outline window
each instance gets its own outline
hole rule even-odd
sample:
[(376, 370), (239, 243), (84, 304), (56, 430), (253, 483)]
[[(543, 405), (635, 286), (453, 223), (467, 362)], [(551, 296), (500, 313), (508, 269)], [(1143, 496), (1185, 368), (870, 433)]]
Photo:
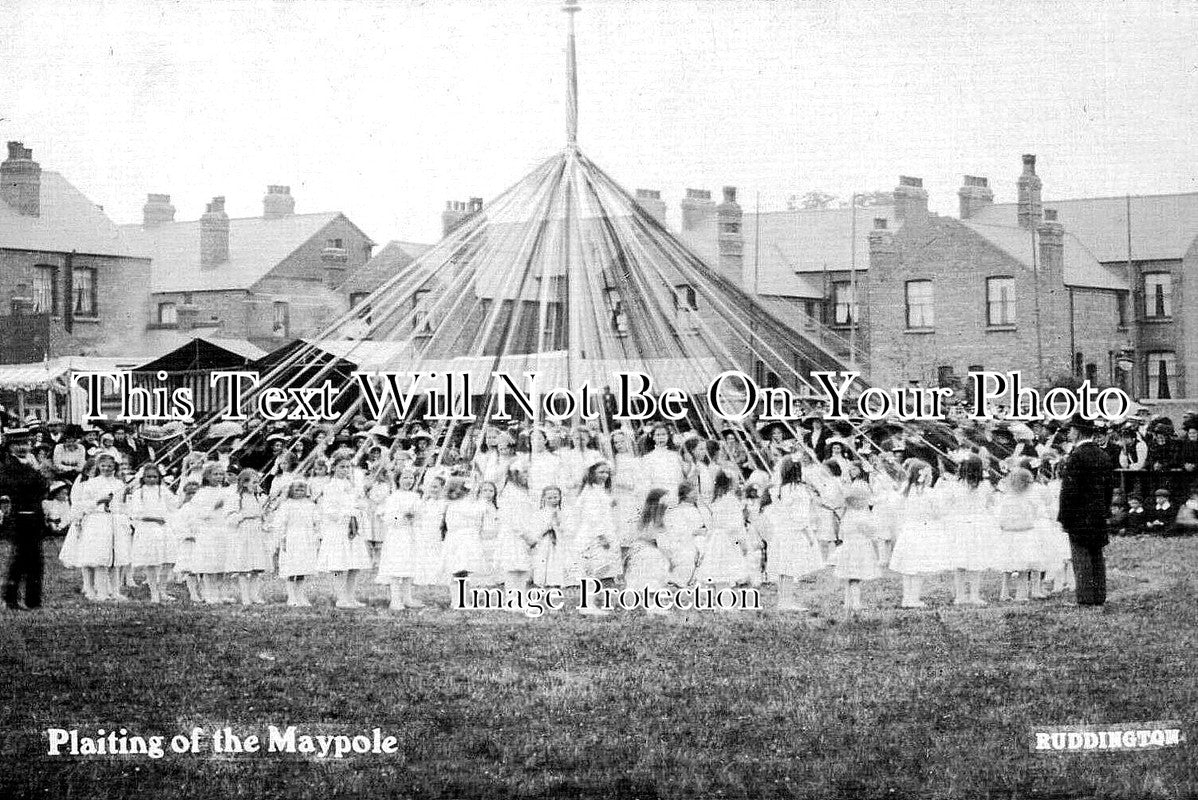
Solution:
[(97, 317), (96, 299), (95, 270), (91, 268), (73, 268), (72, 275), (73, 284), (72, 289), (73, 297), (72, 302), (74, 315), (85, 317)]
[(725, 222), (720, 224), (721, 232), (729, 234), (736, 234), (740, 232), (741, 226), (739, 222)]
[(612, 328), (617, 336), (626, 336), (628, 332), (627, 317), (622, 300), (617, 290), (613, 288), (606, 288), (604, 292), (605, 296), (605, 302)]
[(934, 301), (932, 280), (916, 280), (906, 282), (906, 321), (908, 329), (921, 329), (932, 328), (934, 324)]
[(1098, 368), (1096, 363), (1091, 362), (1085, 365), (1085, 378), (1093, 385), (1098, 383)]
[(858, 306), (852, 284), (848, 281), (838, 281), (833, 283), (833, 297), (834, 325), (853, 325), (858, 321)]
[(416, 291), (413, 296), (413, 331), (420, 336), (432, 336), (432, 329), (429, 320), (429, 304), (432, 290), (422, 289)]
[(1147, 353), (1147, 390), (1149, 399), (1173, 399), (1176, 395), (1177, 390), (1176, 379), (1176, 361), (1174, 352), (1161, 351)]
[(171, 302), (158, 303), (158, 324), (163, 325), (177, 325), (177, 308), (176, 303)]
[(1172, 400), (1178, 393), (1178, 360), (1173, 352), (1160, 351), (1148, 353), (1148, 396), (1153, 400)]
[(59, 313), (57, 281), (58, 269), (52, 265), (36, 265), (32, 289), (33, 313), (57, 315)]
[(986, 279), (987, 317), (987, 325), (992, 326), (1010, 326), (1015, 324), (1014, 307), (1014, 279), (1010, 277), (992, 277)]
[(675, 287), (674, 298), (675, 321), (679, 328), (683, 330), (692, 331), (698, 326), (693, 312), (697, 312), (697, 295), (694, 287), (688, 284), (680, 284)]
[(1171, 317), (1171, 293), (1172, 287), (1171, 274), (1166, 272), (1144, 273), (1145, 313), (1146, 318), (1166, 318)]
[(1127, 293), (1122, 291), (1117, 291), (1115, 295), (1116, 300), (1117, 323), (1119, 328), (1123, 328), (1127, 327)]
[(277, 301), (273, 303), (273, 314), (272, 335), (279, 337), (287, 337), (289, 334), (289, 303), (282, 301)]
[(329, 248), (339, 249), (343, 249), (343, 238), (328, 238), (326, 245)]
[(937, 368), (937, 386), (942, 387), (949, 387), (955, 384), (954, 370), (952, 366), (941, 366)]
[(370, 296), (370, 292), (355, 292), (350, 294), (349, 300), (351, 308), (358, 311), (358, 317), (369, 326), (372, 322), (372, 308), (370, 304), (363, 302)]

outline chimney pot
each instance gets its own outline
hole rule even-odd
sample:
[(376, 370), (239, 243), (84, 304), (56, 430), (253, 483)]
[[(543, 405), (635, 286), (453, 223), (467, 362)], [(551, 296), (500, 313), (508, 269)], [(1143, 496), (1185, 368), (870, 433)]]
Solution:
[(1017, 206), (1017, 217), (1019, 226), (1025, 228), (1034, 228), (1043, 219), (1042, 202), (1042, 182), (1035, 171), (1036, 156), (1031, 154), (1022, 155), (1023, 171), (1017, 182), (1018, 201)]
[(732, 186), (724, 186), (723, 191), (724, 203), (729, 204), (736, 203), (737, 193), (736, 187)]
[(988, 185), (988, 179), (984, 177), (965, 175), (962, 187), (958, 190), (959, 204), (959, 215), (961, 219), (968, 219), (976, 215), (980, 210), (993, 203), (993, 192)]
[(8, 149), (8, 158), (0, 164), (0, 198), (20, 214), (28, 216), (40, 216), (40, 182), (41, 168), (39, 164), (32, 160), (32, 150), (18, 141), (9, 141), (7, 145)]
[(276, 219), (294, 215), (295, 209), (295, 202), (290, 193), (290, 186), (284, 185), (268, 185), (266, 194), (263, 199), (263, 218), (268, 219)]
[(636, 189), (636, 198), (637, 204), (651, 216), (664, 226), (666, 218), (666, 204), (661, 198), (661, 194), (660, 190), (647, 189)]
[(201, 267), (210, 268), (228, 262), (229, 258), (229, 218), (225, 210), (225, 197), (217, 196), (208, 204), (206, 212), (200, 218)]
[(143, 208), (143, 225), (150, 226), (174, 221), (176, 209), (171, 203), (169, 194), (153, 193), (148, 193), (146, 202)]
[(907, 223), (925, 220), (928, 216), (928, 193), (923, 187), (922, 178), (907, 176), (900, 176), (898, 186), (894, 191), (896, 218), (903, 220)]
[(682, 227), (684, 231), (699, 230), (712, 221), (715, 213), (715, 204), (711, 199), (711, 191), (698, 189), (687, 189), (686, 197), (681, 201), (682, 219)]

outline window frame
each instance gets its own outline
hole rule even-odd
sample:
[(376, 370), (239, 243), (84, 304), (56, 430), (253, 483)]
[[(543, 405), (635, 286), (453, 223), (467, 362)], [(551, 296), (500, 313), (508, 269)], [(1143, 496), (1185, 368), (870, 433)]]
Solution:
[[(52, 318), (61, 316), (60, 306), (59, 275), (59, 268), (57, 264), (35, 264), (34, 271), (34, 278), (31, 288), (31, 294), (34, 302), (33, 313), (38, 314), (48, 313)], [(49, 290), (49, 310), (40, 310), (38, 306), (38, 300), (42, 293), (39, 290), (39, 284), (43, 283), (43, 277), (48, 274), (49, 276), (48, 286)]]
[[(859, 303), (852, 280), (841, 280), (832, 282), (832, 325), (840, 327), (853, 327), (859, 323)], [(842, 290), (849, 300), (842, 300), (841, 295)], [(845, 310), (845, 319), (841, 319), (841, 309)]]
[[(164, 301), (157, 304), (156, 320), (158, 325), (163, 326), (177, 326), (178, 322), (178, 304), (174, 301)], [(169, 320), (164, 318), (164, 310), (170, 309)]]
[[(906, 330), (913, 331), (930, 331), (935, 329), (935, 299), (934, 282), (930, 279), (914, 279), (905, 281), (904, 289), (905, 323)], [(912, 303), (912, 288), (917, 285), (927, 287), (928, 295), (926, 304), (921, 302), (918, 306)], [(926, 316), (921, 317), (920, 324), (912, 324), (912, 312), (915, 307), (926, 308)]]
[[(1144, 319), (1149, 320), (1172, 320), (1172, 272), (1160, 270), (1142, 272), (1144, 304)], [(1156, 313), (1156, 300), (1159, 294), (1161, 301), (1162, 314)], [(1150, 293), (1150, 283), (1161, 290), (1158, 294), (1155, 290)], [(1159, 283), (1151, 279), (1161, 279)]]
[[(99, 318), (97, 283), (97, 271), (94, 267), (86, 266), (72, 266), (72, 292), (71, 305), (73, 318), (94, 319)], [(90, 290), (87, 297), (89, 307), (85, 309), (81, 308), (80, 301), (81, 297), (81, 283), (86, 283)], [(79, 281), (80, 276), (87, 276), (84, 282)]]
[[(1010, 328), (1016, 326), (1015, 307), (1015, 278), (1011, 275), (998, 275), (986, 277), (985, 283), (986, 321), (987, 327), (994, 328)], [(999, 288), (999, 297), (995, 299), (994, 290), (997, 282), (1004, 282), (1009, 291), (1006, 297), (1001, 297), (1003, 289)], [(996, 308), (1001, 312), (998, 319), (994, 318)]]
[[(290, 302), (277, 300), (272, 302), (272, 335), (278, 338), (290, 338)], [(280, 321), (280, 309), (282, 312), (282, 318)]]
[[(1177, 378), (1177, 364), (1176, 351), (1161, 350), (1146, 352), (1145, 365), (1145, 388), (1148, 399), (1156, 400), (1175, 399), (1178, 393)], [(1166, 389), (1168, 397), (1161, 396), (1159, 392), (1160, 372), (1161, 363), (1167, 363), (1166, 374)], [(1157, 367), (1154, 373), (1154, 363)]]

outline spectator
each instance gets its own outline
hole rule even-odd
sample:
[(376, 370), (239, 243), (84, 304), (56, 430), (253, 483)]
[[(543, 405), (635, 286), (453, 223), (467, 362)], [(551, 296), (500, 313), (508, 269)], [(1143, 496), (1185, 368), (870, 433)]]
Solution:
[(1154, 505), (1146, 511), (1146, 532), (1167, 536), (1172, 534), (1174, 522), (1177, 515), (1177, 510), (1170, 499), (1170, 493), (1166, 488), (1156, 490), (1154, 498)]

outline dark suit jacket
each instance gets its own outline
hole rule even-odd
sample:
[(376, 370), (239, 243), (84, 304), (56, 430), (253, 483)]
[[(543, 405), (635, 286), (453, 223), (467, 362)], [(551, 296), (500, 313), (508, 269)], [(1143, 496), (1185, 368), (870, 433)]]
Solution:
[(1106, 544), (1107, 538), (1106, 520), (1108, 515), (1114, 482), (1113, 462), (1092, 440), (1074, 448), (1065, 462), (1060, 493), (1058, 520), (1064, 529), (1074, 538), (1101, 546)]

